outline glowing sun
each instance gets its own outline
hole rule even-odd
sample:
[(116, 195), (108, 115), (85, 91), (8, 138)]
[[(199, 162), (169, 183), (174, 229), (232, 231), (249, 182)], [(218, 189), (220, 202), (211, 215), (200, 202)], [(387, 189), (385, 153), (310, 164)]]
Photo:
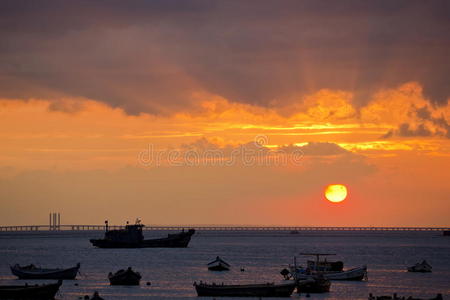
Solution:
[(330, 201), (335, 203), (342, 202), (347, 196), (347, 189), (345, 185), (337, 184), (331, 184), (333, 185), (328, 185), (325, 190), (325, 197)]

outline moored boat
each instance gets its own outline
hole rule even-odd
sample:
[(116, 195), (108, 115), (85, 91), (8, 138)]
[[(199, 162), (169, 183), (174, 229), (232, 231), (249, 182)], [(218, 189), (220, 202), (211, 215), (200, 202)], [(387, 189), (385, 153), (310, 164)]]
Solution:
[(28, 284), (17, 286), (18, 285), (10, 286), (0, 286), (0, 300), (49, 300), (54, 298), (59, 289), (62, 284), (61, 279), (56, 283), (51, 284), (33, 285), (28, 285)]
[(91, 300), (104, 300), (102, 297), (101, 298), (99, 294), (96, 290), (93, 295), (90, 299)]
[(301, 255), (307, 255), (316, 256), (316, 260), (307, 260), (307, 268), (317, 271), (338, 272), (343, 271), (343, 269), (344, 265), (342, 261), (329, 261), (325, 258), (324, 260), (320, 260), (319, 256), (324, 256), (337, 255), (335, 254), (331, 254), (305, 253), (301, 253)]
[(316, 262), (309, 261), (307, 262), (308, 268), (297, 267), (295, 262), (297, 260), (294, 256), (294, 266), (290, 266), (290, 272), (295, 280), (304, 280), (319, 275), (323, 275), (325, 279), (332, 280), (339, 280), (360, 281), (367, 278), (367, 266), (365, 265), (359, 267), (346, 270), (343, 270), (343, 262), (339, 261), (335, 262), (329, 262), (325, 260), (320, 260), (320, 256), (329, 255), (336, 255), (334, 254), (306, 253), (300, 255), (311, 255), (316, 256)]
[(318, 275), (304, 280), (298, 280), (297, 283), (297, 292), (300, 293), (326, 293), (330, 291), (331, 284), (330, 280), (329, 280), (322, 276)]
[(168, 234), (167, 238), (162, 238), (145, 240), (142, 232), (144, 225), (140, 224), (140, 220), (133, 225), (126, 225), (125, 229), (115, 230), (108, 230), (108, 225), (106, 220), (106, 231), (103, 239), (91, 239), (90, 241), (95, 247), (104, 248), (183, 248), (187, 247), (195, 230), (191, 229), (174, 234)]
[(52, 268), (54, 269), (46, 268), (41, 268), (37, 267), (32, 264), (25, 266), (21, 266), (18, 264), (10, 267), (12, 274), (16, 276), (20, 279), (53, 279), (60, 280), (58, 279), (70, 280), (75, 279), (80, 267), (80, 262), (75, 266), (70, 268), (64, 269)]
[(207, 264), (208, 268), (208, 270), (215, 271), (227, 271), (230, 269), (230, 265), (218, 256), (217, 256), (215, 260)]
[(424, 260), (420, 263), (417, 263), (413, 266), (407, 268), (408, 272), (419, 272), (423, 273), (428, 272), (432, 272), (432, 266), (429, 264)]
[(297, 285), (297, 293), (325, 293), (330, 291), (331, 281), (325, 278), (322, 274), (312, 275), (305, 279), (296, 279), (292, 273), (288, 269), (283, 269), (280, 273), (284, 278), (286, 280), (294, 280)]
[(111, 271), (108, 275), (108, 279), (109, 279), (111, 285), (139, 285), (141, 277), (140, 273), (133, 271), (131, 267), (129, 267), (125, 270), (122, 269), (113, 274)]
[(292, 294), (296, 286), (296, 283), (292, 281), (293, 282), (288, 282), (279, 284), (271, 283), (257, 284), (235, 285), (213, 284), (209, 284), (200, 282), (200, 284), (194, 283), (195, 288), (197, 292), (198, 296), (233, 297), (290, 297)]
[(295, 272), (296, 279), (302, 280), (310, 278), (310, 277), (318, 274), (322, 274), (326, 279), (331, 280), (340, 280), (357, 281), (361, 281), (367, 277), (367, 266), (364, 266), (351, 269), (338, 272), (330, 271), (332, 272), (316, 272), (301, 268), (297, 268)]

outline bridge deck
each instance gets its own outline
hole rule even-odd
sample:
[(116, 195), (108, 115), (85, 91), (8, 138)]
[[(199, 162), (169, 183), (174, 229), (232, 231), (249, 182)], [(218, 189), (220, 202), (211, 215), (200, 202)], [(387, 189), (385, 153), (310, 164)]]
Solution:
[[(144, 227), (144, 230), (157, 230), (180, 231), (183, 229), (193, 228), (199, 231), (300, 231), (378, 231), (446, 231), (450, 230), (450, 227), (319, 227), (309, 226), (295, 227), (270, 226), (266, 227), (262, 226), (197, 226), (181, 225), (179, 226), (148, 226)], [(21, 232), (26, 231), (58, 231), (105, 230), (105, 225), (62, 225), (58, 226), (40, 225), (21, 225), (19, 226), (0, 226), (0, 232), (4, 232), (17, 231)], [(120, 229), (125, 226), (109, 225), (109, 229)]]

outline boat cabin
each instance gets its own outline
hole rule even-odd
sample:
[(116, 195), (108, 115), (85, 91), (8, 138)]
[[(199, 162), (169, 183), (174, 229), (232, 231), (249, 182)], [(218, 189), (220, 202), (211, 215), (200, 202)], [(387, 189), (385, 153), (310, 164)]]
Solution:
[(140, 243), (143, 241), (144, 237), (142, 232), (144, 225), (142, 224), (135, 224), (133, 225), (126, 225), (125, 229), (115, 230), (107, 230), (105, 233), (105, 239), (110, 241), (130, 243)]

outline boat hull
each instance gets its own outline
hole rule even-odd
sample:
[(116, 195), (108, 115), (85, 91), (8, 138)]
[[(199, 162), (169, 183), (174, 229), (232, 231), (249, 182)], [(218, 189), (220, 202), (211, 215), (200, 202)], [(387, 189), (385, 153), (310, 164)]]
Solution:
[(141, 277), (139, 273), (134, 272), (130, 271), (126, 271), (121, 274), (116, 274), (108, 276), (111, 285), (125, 285), (130, 286), (135, 285), (139, 285)]
[(421, 262), (423, 263), (418, 263), (413, 266), (407, 268), (408, 272), (412, 272), (427, 273), (432, 272), (432, 267), (425, 261)]
[(16, 276), (20, 279), (40, 279), (71, 280), (75, 279), (78, 273), (80, 266), (78, 265), (72, 268), (64, 269), (38, 269), (32, 270), (34, 269), (28, 270), (24, 269), (17, 266), (10, 267), (12, 274)]
[(0, 286), (0, 300), (49, 300), (54, 298), (60, 287), (63, 281), (58, 281), (58, 283), (30, 286), (27, 285), (23, 286)]
[(194, 284), (197, 292), (198, 296), (227, 297), (290, 297), (295, 289), (296, 285), (295, 283), (287, 283), (285, 284), (264, 284), (242, 285), (230, 285), (198, 284)]
[(433, 270), (423, 268), (409, 267), (408, 267), (407, 271), (410, 272), (425, 273), (431, 273), (432, 271)]
[(186, 232), (182, 232), (178, 234), (171, 234), (166, 238), (143, 240), (140, 242), (132, 243), (126, 242), (116, 241), (105, 239), (91, 239), (90, 241), (93, 246), (100, 248), (184, 248), (188, 247), (191, 237), (194, 233), (194, 231), (190, 231)]
[[(326, 279), (331, 280), (341, 280), (356, 281), (360, 281), (367, 277), (367, 269), (366, 265), (361, 267), (352, 269), (340, 272), (323, 272), (319, 273), (322, 274)], [(311, 277), (311, 275), (296, 271), (296, 278), (299, 280), (303, 280), (307, 279)]]
[(297, 292), (300, 293), (326, 293), (330, 291), (331, 283), (329, 280), (299, 280), (297, 284)]
[(210, 266), (209, 265), (208, 270), (213, 271), (229, 271), (229, 268), (228, 267), (224, 265), (219, 263), (220, 264), (218, 264), (214, 266)]
[(229, 271), (230, 267), (230, 265), (219, 257), (218, 255), (215, 260), (209, 263), (208, 264), (208, 270), (213, 271)]

